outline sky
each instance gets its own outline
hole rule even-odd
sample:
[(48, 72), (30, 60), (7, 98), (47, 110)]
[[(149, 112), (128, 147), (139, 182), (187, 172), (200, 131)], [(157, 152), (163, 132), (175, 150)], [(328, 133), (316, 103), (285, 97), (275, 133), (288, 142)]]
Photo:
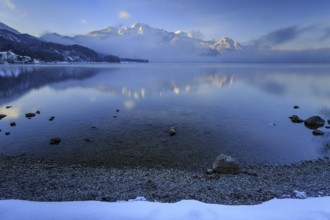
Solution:
[(153, 27), (162, 28), (169, 31), (181, 30), (188, 32), (194, 31), (201, 34), (204, 39), (218, 39), (225, 35), (237, 40), (242, 43), (251, 42), (260, 43), (267, 42), (270, 46), (281, 49), (317, 49), (330, 47), (330, 0), (202, 0), (80, 0), (0, 0), (0, 21), (14, 28), (23, 33), (28, 33), (37, 37), (48, 32), (54, 32), (64, 35), (72, 36), (82, 34), (112, 26), (118, 27), (131, 25), (137, 22), (145, 23)]

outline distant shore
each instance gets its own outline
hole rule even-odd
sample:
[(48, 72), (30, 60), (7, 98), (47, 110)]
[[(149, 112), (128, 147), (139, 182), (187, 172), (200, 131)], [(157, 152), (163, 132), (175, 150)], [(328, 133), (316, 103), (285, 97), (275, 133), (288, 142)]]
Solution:
[(330, 162), (328, 158), (321, 160), (309, 161), (283, 166), (260, 165), (243, 167), (238, 175), (208, 174), (204, 172), (173, 169), (162, 167), (149, 168), (143, 167), (127, 167), (117, 168), (102, 166), (89, 166), (80, 164), (72, 165), (67, 165), (51, 160), (44, 160), (22, 156), (16, 157), (0, 156), (0, 199), (18, 199), (38, 201), (62, 201), (85, 200), (113, 201), (126, 200), (142, 196), (150, 201), (173, 202), (185, 199), (193, 199), (208, 203), (235, 204), (257, 204), (275, 198), (295, 198), (304, 197), (304, 193), (309, 197), (330, 196)]

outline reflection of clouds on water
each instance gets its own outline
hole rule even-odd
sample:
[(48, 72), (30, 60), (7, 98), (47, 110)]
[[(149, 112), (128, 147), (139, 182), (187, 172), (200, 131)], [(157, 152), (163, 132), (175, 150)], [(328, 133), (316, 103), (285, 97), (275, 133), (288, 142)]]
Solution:
[(6, 106), (0, 106), (0, 109), (2, 109), (4, 110), (1, 110), (1, 114), (5, 114), (6, 115), (5, 119), (15, 119), (19, 118), (21, 114), (21, 110), (19, 106), (15, 106), (15, 108), (6, 108)]
[(246, 79), (255, 86), (267, 92), (272, 94), (289, 98), (294, 98), (298, 100), (304, 100), (319, 106), (328, 106), (330, 109), (330, 104), (329, 100), (330, 94), (330, 88), (329, 84), (330, 80), (330, 75), (326, 74), (318, 74), (317, 77), (312, 73), (308, 74), (303, 74), (293, 70), (293, 73), (281, 74), (263, 73), (265, 74), (257, 74), (252, 78)]
[[(127, 80), (128, 81), (126, 85), (120, 88), (116, 88), (116, 86), (107, 85), (94, 87), (95, 90), (113, 95), (119, 95), (127, 97), (133, 99), (140, 99), (144, 98), (148, 96), (156, 96), (162, 97), (166, 94), (179, 95), (185, 93), (197, 93), (201, 89), (202, 89), (206, 86), (212, 86), (217, 88), (221, 88), (228, 85), (232, 85), (235, 81), (235, 77), (233, 76), (222, 74), (213, 74), (211, 75), (207, 74), (203, 74), (203, 75), (185, 79), (178, 82), (171, 80), (170, 82), (165, 80), (161, 78), (160, 79), (154, 78), (153, 85), (142, 84), (140, 89), (135, 87), (134, 81), (130, 81), (129, 77)], [(130, 82), (131, 86), (128, 85)], [(143, 79), (140, 80), (143, 81)]]

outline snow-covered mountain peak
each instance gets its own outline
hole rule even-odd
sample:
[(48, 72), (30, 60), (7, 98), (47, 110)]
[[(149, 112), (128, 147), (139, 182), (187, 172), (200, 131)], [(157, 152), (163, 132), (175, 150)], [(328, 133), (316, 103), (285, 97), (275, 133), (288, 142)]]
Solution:
[(21, 33), (14, 29), (8, 26), (1, 22), (0, 23), (0, 30), (5, 30), (11, 32), (15, 34), (21, 34)]
[(118, 33), (118, 29), (114, 27), (110, 26), (104, 29), (91, 31), (92, 32), (87, 33), (87, 36), (95, 37), (106, 36), (113, 34), (111, 35), (117, 35)]
[(226, 37), (222, 37), (221, 39), (214, 44), (214, 49), (219, 50), (217, 51), (226, 50), (241, 50), (242, 48), (242, 47), (237, 41), (232, 39), (233, 38)]

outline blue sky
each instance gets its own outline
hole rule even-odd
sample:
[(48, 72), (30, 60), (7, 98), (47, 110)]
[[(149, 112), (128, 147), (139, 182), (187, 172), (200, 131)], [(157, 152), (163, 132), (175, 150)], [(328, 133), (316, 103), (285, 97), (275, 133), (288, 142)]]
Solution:
[[(139, 22), (145, 23), (153, 27), (163, 28), (170, 31), (182, 30), (187, 31), (200, 31), (206, 40), (212, 38), (218, 39), (223, 36), (229, 36), (243, 43), (260, 40), (267, 41), (275, 47), (288, 49), (293, 48), (319, 48), (330, 47), (330, 0), (324, 0), (194, 0), (55, 0), (0, 0), (0, 21), (22, 32), (38, 36), (46, 32), (54, 32), (65, 35), (83, 34), (93, 30), (101, 29), (111, 26), (127, 26)], [(317, 44), (311, 43), (311, 40), (320, 40)], [(279, 37), (284, 39), (271, 39)]]

